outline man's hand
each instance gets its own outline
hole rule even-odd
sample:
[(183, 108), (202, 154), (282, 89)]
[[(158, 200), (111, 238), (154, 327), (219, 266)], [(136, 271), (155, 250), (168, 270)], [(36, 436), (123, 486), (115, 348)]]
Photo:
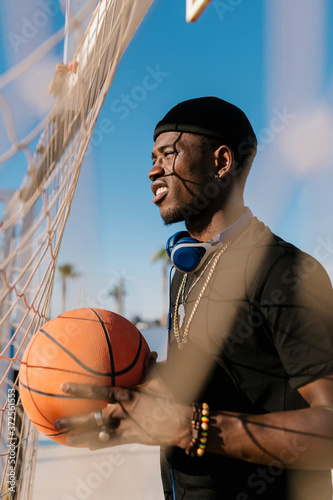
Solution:
[[(150, 445), (159, 445), (178, 446), (185, 449), (191, 441), (191, 424), (192, 408), (175, 401), (161, 380), (156, 377), (145, 384), (132, 389), (113, 387), (101, 387), (83, 384), (65, 383), (60, 386), (64, 392), (82, 398), (108, 401), (107, 406), (101, 411), (103, 426), (97, 424), (95, 413), (79, 415), (56, 421), (54, 425), (57, 430), (69, 430), (76, 429), (78, 433), (69, 437), (68, 444), (75, 446), (86, 446), (93, 449), (135, 442)], [(109, 438), (108, 442), (102, 442), (99, 438), (102, 429), (105, 439), (109, 433)]]

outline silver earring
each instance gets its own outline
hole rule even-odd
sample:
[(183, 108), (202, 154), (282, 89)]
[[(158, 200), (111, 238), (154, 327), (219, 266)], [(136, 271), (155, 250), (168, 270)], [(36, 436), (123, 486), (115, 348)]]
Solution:
[(215, 176), (215, 180), (218, 182), (222, 181), (221, 180), (221, 178), (220, 178), (218, 173), (216, 173)]

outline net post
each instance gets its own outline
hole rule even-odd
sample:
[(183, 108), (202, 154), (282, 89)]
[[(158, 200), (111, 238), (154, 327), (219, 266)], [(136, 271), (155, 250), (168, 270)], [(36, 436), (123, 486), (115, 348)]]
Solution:
[(196, 21), (206, 7), (207, 7), (211, 0), (186, 0), (186, 20), (188, 23)]

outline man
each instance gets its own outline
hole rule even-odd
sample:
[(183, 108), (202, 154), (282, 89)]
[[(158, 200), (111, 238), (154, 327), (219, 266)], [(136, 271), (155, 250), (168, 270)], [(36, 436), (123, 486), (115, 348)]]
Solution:
[[(151, 380), (137, 390), (98, 388), (65, 384), (62, 390), (83, 397), (105, 398), (110, 403), (102, 413), (76, 417), (57, 422), (58, 429), (91, 425), (90, 433), (72, 439), (72, 444), (85, 443), (94, 448), (104, 445), (109, 446), (133, 441), (161, 445), (161, 466), (165, 499), (244, 500), (262, 499), (291, 500), (332, 500), (330, 470), (333, 466), (333, 293), (329, 279), (320, 264), (311, 257), (277, 237), (244, 206), (243, 190), (256, 150), (256, 137), (245, 114), (235, 106), (215, 97), (204, 97), (183, 102), (174, 107), (158, 124), (154, 132), (153, 166), (149, 173), (156, 204), (165, 223), (170, 224), (184, 220), (188, 234), (178, 234), (169, 241), (168, 250), (177, 269), (172, 281), (170, 343), (167, 363), (158, 367)], [(176, 254), (180, 248), (185, 257)]]

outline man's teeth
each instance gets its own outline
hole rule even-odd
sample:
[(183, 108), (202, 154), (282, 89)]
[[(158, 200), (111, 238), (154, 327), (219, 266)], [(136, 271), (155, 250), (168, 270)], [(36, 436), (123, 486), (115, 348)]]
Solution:
[(156, 192), (156, 196), (166, 191), (168, 191), (168, 188), (166, 187), (162, 187), (158, 188)]

